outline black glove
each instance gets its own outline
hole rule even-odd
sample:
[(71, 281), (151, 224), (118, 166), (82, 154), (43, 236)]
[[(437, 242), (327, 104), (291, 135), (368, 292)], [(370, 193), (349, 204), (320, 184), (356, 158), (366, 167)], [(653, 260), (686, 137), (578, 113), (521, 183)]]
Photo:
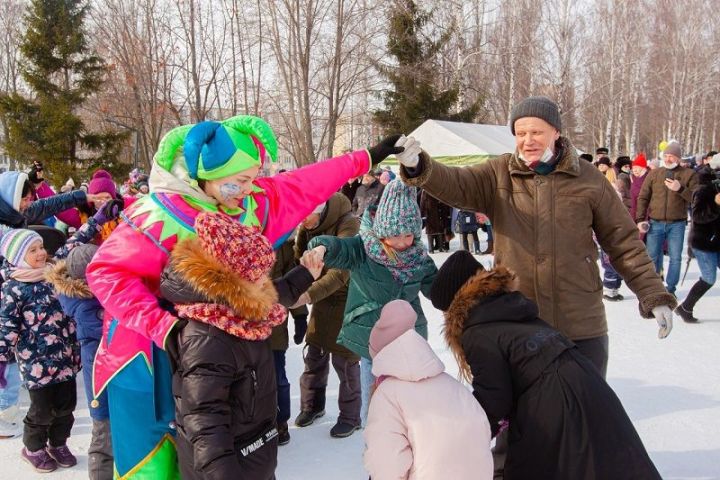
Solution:
[(370, 154), (372, 166), (375, 166), (384, 160), (390, 155), (397, 154), (404, 151), (404, 147), (396, 147), (395, 143), (399, 140), (402, 135), (399, 134), (386, 137), (374, 146), (369, 148), (368, 150)]
[(296, 345), (300, 345), (303, 341), (307, 330), (307, 317), (302, 316), (300, 317), (293, 317), (294, 322), (295, 332), (293, 338), (293, 340)]
[(42, 163), (38, 161), (34, 161), (29, 173), (28, 174), (29, 179), (33, 185), (38, 185), (44, 181), (43, 174), (43, 167)]

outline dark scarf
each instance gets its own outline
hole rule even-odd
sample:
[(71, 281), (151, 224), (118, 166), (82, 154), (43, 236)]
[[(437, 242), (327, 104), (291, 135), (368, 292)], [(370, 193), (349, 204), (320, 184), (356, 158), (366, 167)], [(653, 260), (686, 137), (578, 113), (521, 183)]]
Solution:
[(556, 150), (555, 154), (551, 160), (547, 162), (543, 162), (538, 160), (530, 163), (527, 167), (539, 175), (546, 175), (554, 171), (563, 155), (564, 151), (561, 141), (559, 139), (555, 144)]

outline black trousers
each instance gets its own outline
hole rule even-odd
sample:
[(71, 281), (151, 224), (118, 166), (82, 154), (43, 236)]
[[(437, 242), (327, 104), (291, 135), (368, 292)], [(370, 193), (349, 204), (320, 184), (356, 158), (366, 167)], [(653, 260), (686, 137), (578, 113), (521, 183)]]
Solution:
[(609, 353), (609, 339), (607, 335), (604, 336), (581, 340), (574, 341), (577, 347), (579, 352), (589, 359), (595, 366), (603, 378), (606, 378)]
[[(604, 336), (581, 340), (574, 341), (580, 353), (587, 357), (598, 370), (602, 377), (606, 378), (609, 353), (609, 339), (607, 335)], [(494, 462), (494, 480), (502, 480), (504, 475), (504, 468), (508, 445), (507, 430), (496, 437), (496, 445), (492, 450)]]
[(76, 380), (72, 379), (64, 382), (52, 384), (43, 388), (29, 390), (30, 406), (24, 421), (23, 443), (28, 450), (32, 452), (42, 449), (49, 443), (51, 447), (59, 447), (65, 445), (70, 435), (74, 420), (73, 412), (77, 401)]

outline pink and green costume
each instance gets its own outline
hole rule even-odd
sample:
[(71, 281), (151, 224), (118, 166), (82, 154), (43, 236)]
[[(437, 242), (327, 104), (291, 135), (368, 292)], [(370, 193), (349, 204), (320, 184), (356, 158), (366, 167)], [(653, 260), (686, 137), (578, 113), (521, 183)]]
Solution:
[(244, 198), (242, 208), (229, 212), (204, 193), (197, 181), (221, 179), (276, 157), (278, 144), (269, 126), (258, 117), (240, 116), (220, 122), (208, 122), (175, 128), (165, 136), (158, 148), (150, 177), (151, 194), (137, 201), (122, 214), (123, 221), (99, 249), (87, 271), (88, 284), (106, 310), (105, 334), (95, 361), (93, 390), (96, 397), (107, 387), (108, 393), (116, 478), (179, 479), (174, 442), (174, 409), (169, 360), (164, 350), (166, 339), (178, 318), (161, 307), (158, 293), (160, 276), (176, 243), (195, 236), (194, 223), (196, 216), (203, 211), (221, 211), (245, 225), (257, 226), (275, 246), (281, 245), (289, 233), (319, 204), (325, 201), (349, 179), (363, 175), (371, 168), (368, 151), (356, 151), (280, 175), (254, 180), (252, 194)]

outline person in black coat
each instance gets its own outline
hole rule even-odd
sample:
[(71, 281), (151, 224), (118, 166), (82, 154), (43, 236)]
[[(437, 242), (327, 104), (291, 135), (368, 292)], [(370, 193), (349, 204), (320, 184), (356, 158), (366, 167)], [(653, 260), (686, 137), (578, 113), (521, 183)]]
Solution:
[(205, 212), (197, 217), (195, 225), (198, 237), (178, 243), (161, 278), (161, 293), (166, 300), (173, 303), (175, 311), (183, 323), (174, 328), (168, 341), (168, 351), (173, 367), (173, 395), (175, 399), (178, 461), (183, 479), (224, 479), (273, 480), (277, 461), (278, 433), (276, 424), (277, 404), (274, 362), (269, 340), (272, 328), (285, 320), (286, 310), (281, 304), (292, 305), (320, 273), (323, 263), (311, 254), (280, 280), (271, 281), (268, 277), (276, 257), (268, 240), (251, 227), (245, 227), (225, 215)]
[(694, 323), (699, 320), (693, 315), (694, 306), (714, 284), (720, 267), (720, 173), (714, 171), (707, 165), (698, 170), (699, 187), (693, 195), (691, 213), (692, 225), (689, 236), (689, 243), (700, 268), (701, 276), (692, 287), (683, 303), (677, 307), (675, 311), (685, 322)]
[(430, 295), (433, 305), (445, 313), (445, 337), (459, 364), (462, 377), (472, 383), (474, 395), (487, 413), (493, 437), (507, 427), (509, 441), (503, 479), (577, 480), (582, 479), (644, 480), (661, 478), (619, 400), (591, 362), (579, 353), (573, 342), (539, 318), (537, 305), (518, 291), (516, 275), (502, 266), (486, 272), (468, 251), (459, 251), (448, 258), (435, 279)]

